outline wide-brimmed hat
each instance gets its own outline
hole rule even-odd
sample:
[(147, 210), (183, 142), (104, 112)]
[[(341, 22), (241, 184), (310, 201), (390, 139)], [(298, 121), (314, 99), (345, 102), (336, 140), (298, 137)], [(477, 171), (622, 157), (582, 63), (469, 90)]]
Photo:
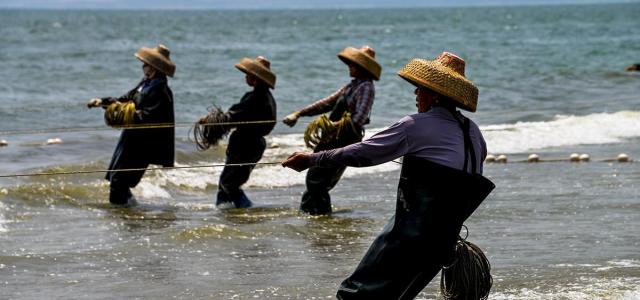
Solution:
[(255, 58), (257, 59), (243, 58), (235, 65), (236, 68), (245, 73), (253, 75), (259, 79), (264, 82), (271, 88), (275, 88), (276, 79), (276, 75), (271, 71), (270, 66), (270, 61), (263, 56), (259, 56)]
[(369, 46), (365, 45), (359, 49), (352, 47), (348, 47), (343, 50), (338, 54), (338, 58), (346, 64), (353, 63), (362, 68), (372, 75), (375, 80), (379, 80), (381, 73), (381, 67), (375, 59), (375, 53), (374, 49)]
[(174, 63), (170, 59), (170, 50), (164, 45), (160, 44), (153, 48), (142, 47), (134, 54), (138, 59), (150, 65), (159, 71), (171, 77), (173, 77), (176, 68)]
[(465, 61), (461, 58), (449, 52), (443, 52), (439, 57), (434, 60), (429, 60), (414, 58), (398, 72), (399, 76), (416, 86), (430, 89), (451, 99), (461, 108), (472, 112), (476, 112), (478, 97), (478, 88), (464, 76), (465, 68)]

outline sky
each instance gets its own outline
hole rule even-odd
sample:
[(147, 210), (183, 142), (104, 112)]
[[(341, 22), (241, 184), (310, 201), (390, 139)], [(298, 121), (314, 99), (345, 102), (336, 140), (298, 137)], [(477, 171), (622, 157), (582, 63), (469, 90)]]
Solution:
[(525, 5), (548, 4), (576, 4), (599, 3), (618, 3), (631, 2), (640, 3), (640, 0), (448, 0), (351, 0), (347, 1), (343, 0), (0, 0), (0, 8), (42, 8), (65, 9), (285, 9), (308, 8), (373, 8), (396, 7), (420, 7), (443, 6), (473, 6), (496, 5)]

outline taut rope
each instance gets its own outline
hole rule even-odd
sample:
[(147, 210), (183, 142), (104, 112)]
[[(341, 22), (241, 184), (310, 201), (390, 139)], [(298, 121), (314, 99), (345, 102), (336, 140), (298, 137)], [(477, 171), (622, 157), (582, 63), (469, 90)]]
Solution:
[(97, 173), (118, 172), (143, 171), (144, 170), (151, 171), (162, 170), (189, 169), (218, 167), (235, 166), (264, 165), (272, 165), (279, 164), (282, 162), (259, 162), (255, 163), (242, 163), (220, 164), (199, 165), (185, 166), (163, 167), (140, 168), (118, 169), (87, 170), (83, 171), (72, 171), (50, 172), (31, 173), (13, 174), (0, 175), (0, 178), (13, 178), (24, 177), (47, 176), (62, 175), (85, 174)]

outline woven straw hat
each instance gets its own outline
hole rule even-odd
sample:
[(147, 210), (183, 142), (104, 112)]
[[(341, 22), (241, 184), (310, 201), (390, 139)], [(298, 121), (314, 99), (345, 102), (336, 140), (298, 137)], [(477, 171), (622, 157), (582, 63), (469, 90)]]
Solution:
[(369, 46), (365, 45), (359, 49), (351, 47), (347, 47), (338, 54), (338, 58), (342, 60), (346, 64), (354, 63), (362, 68), (371, 74), (375, 80), (379, 80), (381, 73), (381, 67), (375, 59), (375, 53), (374, 49)]
[(426, 88), (448, 97), (456, 102), (457, 106), (472, 112), (476, 112), (478, 97), (478, 90), (476, 86), (464, 76), (465, 63), (463, 59), (449, 52), (443, 52), (439, 57), (434, 60), (427, 60), (417, 58), (413, 59), (398, 72), (399, 76), (416, 86)]
[(270, 66), (270, 61), (263, 56), (259, 56), (254, 60), (246, 57), (241, 59), (235, 66), (236, 68), (245, 73), (253, 75), (267, 84), (271, 89), (275, 88), (276, 79), (276, 75), (271, 71)]
[(170, 59), (170, 50), (165, 46), (160, 44), (153, 48), (142, 47), (134, 54), (138, 59), (150, 65), (161, 72), (171, 77), (173, 77), (176, 68), (174, 63)]

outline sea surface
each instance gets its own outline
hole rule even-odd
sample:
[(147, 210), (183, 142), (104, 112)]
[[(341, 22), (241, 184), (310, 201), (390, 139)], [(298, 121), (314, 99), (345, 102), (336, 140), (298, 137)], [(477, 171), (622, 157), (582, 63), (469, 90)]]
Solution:
[[(348, 69), (335, 55), (346, 46), (372, 45), (383, 70), (367, 132), (369, 136), (415, 110), (414, 88), (395, 73), (413, 57), (432, 59), (447, 50), (466, 59), (466, 74), (481, 90), (477, 113), (465, 113), (481, 126), (490, 153), (508, 155), (508, 164), (486, 163), (484, 174), (498, 186), (468, 221), (469, 239), (483, 249), (491, 261), (494, 285), (490, 299), (640, 299), (640, 114), (640, 73), (624, 72), (625, 66), (640, 62), (640, 3), (607, 5), (438, 8), (351, 10), (180, 11), (0, 10), (0, 139), (9, 143), (0, 149), (0, 175), (106, 169), (120, 131), (105, 127), (101, 110), (84, 107), (89, 98), (122, 95), (142, 78), (141, 64), (133, 55), (139, 47), (166, 44), (178, 68), (170, 84), (175, 95), (177, 167), (224, 163), (225, 144), (201, 153), (189, 139), (190, 126), (214, 104), (226, 109), (248, 91), (243, 74), (232, 67), (241, 57), (267, 56), (278, 77), (275, 91), (279, 119), (348, 83)], [(267, 164), (256, 167), (245, 190), (256, 205), (255, 209), (220, 211), (213, 206), (220, 167), (148, 172), (134, 192), (140, 204), (128, 210), (108, 205), (108, 184), (101, 173), (0, 179), (0, 299), (332, 299), (340, 282), (351, 273), (376, 235), (393, 214), (400, 165), (391, 163), (368, 168), (350, 168), (333, 192), (334, 215), (314, 218), (297, 212), (306, 174)], [(295, 151), (305, 150), (301, 135), (311, 118), (303, 118), (293, 129), (279, 123), (270, 136), (262, 162), (279, 162)], [(440, 299), (437, 276), (418, 299)], [(570, 153), (590, 154), (590, 162), (568, 163)], [(531, 152), (554, 162), (522, 163)], [(623, 152), (636, 161), (626, 164), (609, 161)], [(60, 138), (61, 144), (45, 145), (51, 138)]]

